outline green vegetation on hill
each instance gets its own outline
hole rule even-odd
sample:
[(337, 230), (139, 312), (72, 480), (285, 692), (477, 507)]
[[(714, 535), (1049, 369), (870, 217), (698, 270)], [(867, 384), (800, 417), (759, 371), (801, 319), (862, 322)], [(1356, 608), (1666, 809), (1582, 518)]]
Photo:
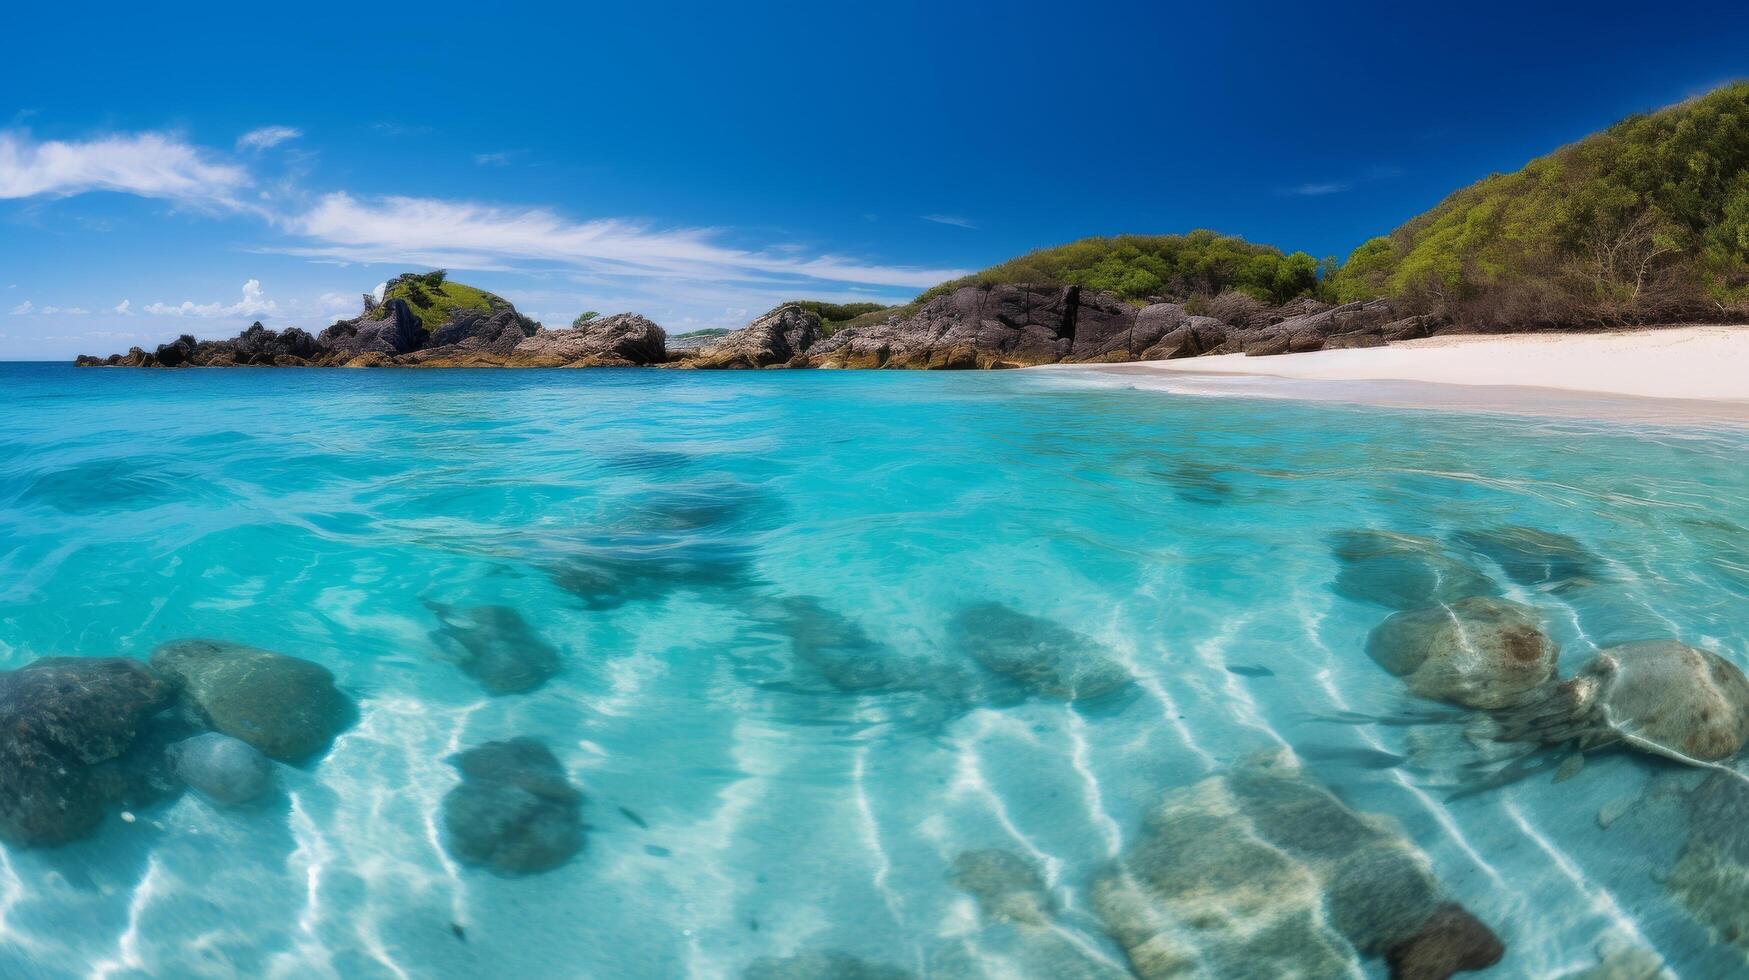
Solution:
[(1237, 290), (1264, 301), (1280, 303), (1318, 289), (1318, 262), (1303, 251), (1285, 255), (1279, 249), (1200, 229), (1185, 235), (1093, 237), (1052, 248), (1042, 249), (925, 291), (918, 299), (924, 302), (967, 285), (1014, 283), (1055, 283), (1111, 292), (1127, 300), (1141, 302), (1156, 296), (1182, 300)]
[(779, 306), (795, 305), (819, 315), (822, 322), (822, 332), (826, 335), (830, 335), (845, 327), (851, 321), (867, 315), (883, 312), (890, 308), (882, 304), (869, 302), (841, 304), (810, 300), (791, 300)]
[(383, 300), (402, 299), (429, 330), (452, 319), (451, 310), (468, 310), (493, 311), (511, 306), (508, 302), (495, 294), (448, 280), (443, 269), (427, 273), (406, 273), (389, 280)]
[(1491, 176), (1458, 192), (1390, 234), (1361, 245), (1327, 284), (1339, 302), (1390, 294), (1467, 321), (1501, 324), (1609, 324), (1718, 313), (1749, 305), (1749, 83), (1737, 83), (1657, 113), (1636, 116), (1531, 162), (1516, 173)]

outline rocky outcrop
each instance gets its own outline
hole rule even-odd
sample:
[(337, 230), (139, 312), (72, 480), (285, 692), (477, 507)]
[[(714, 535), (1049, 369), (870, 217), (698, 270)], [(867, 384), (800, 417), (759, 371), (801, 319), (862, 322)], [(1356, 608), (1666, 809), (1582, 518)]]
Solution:
[(910, 317), (894, 318), (886, 323), (845, 329), (815, 345), (808, 353), (808, 363), (814, 367), (849, 368), (963, 369), (1024, 366), (1062, 361), (1074, 345), (1080, 291), (1078, 287), (996, 285), (965, 287), (929, 302)]
[(1403, 317), (1395, 302), (1385, 299), (1333, 307), (1306, 296), (1276, 307), (1239, 293), (1223, 294), (1194, 309), (1169, 301), (1138, 307), (1112, 294), (1071, 285), (993, 284), (964, 287), (883, 322), (850, 326), (828, 337), (818, 313), (787, 303), (727, 335), (669, 340), (660, 326), (635, 313), (596, 318), (566, 329), (546, 330), (505, 304), (488, 310), (454, 310), (444, 324), (423, 323), (403, 299), (392, 298), (313, 336), (295, 327), (276, 333), (257, 324), (230, 341), (197, 341), (188, 335), (150, 352), (137, 348), (105, 359), (80, 355), (79, 366), (126, 366), (567, 367), (663, 365), (707, 369), (801, 367), (944, 369), (1006, 368), (1053, 363), (1103, 363), (1241, 353), (1255, 356), (1369, 346), (1427, 335), (1440, 324), (1423, 317)]
[(521, 342), (534, 334), (538, 328), (534, 322), (509, 308), (488, 313), (477, 311), (465, 312), (431, 332), (429, 347), (403, 356), (397, 363), (408, 366), (454, 366), (458, 367), (497, 366), (506, 362)]
[(106, 770), (128, 755), (147, 720), (170, 704), (174, 689), (137, 661), (118, 658), (55, 658), (42, 658), (20, 669), (0, 674), (0, 839), (15, 845), (57, 844), (83, 837), (95, 828), (125, 782)]
[(657, 364), (666, 361), (665, 334), (661, 326), (636, 313), (622, 313), (590, 321), (580, 326), (557, 330), (543, 329), (517, 343), (510, 356), (508, 364), (523, 367), (632, 366)]
[(339, 324), (324, 331), (331, 353), (351, 357), (372, 352), (392, 356), (410, 353), (424, 347), (430, 336), (420, 319), (403, 300), (390, 299), (377, 310), (381, 318), (363, 316), (347, 324), (352, 330), (336, 330)]
[(281, 762), (298, 763), (326, 751), (336, 736), (357, 720), (356, 705), (335, 686), (331, 672), (315, 663), (261, 649), (221, 641), (187, 640), (165, 644), (154, 651), (149, 662), (156, 672), (179, 685), (184, 708), (203, 726), (238, 739)]
[(760, 317), (747, 326), (705, 347), (685, 363), (688, 367), (706, 369), (807, 366), (806, 354), (822, 338), (821, 321), (818, 314), (794, 305), (785, 305)]
[(531, 737), (485, 743), (448, 759), (462, 774), (462, 782), (446, 795), (441, 806), (446, 846), (458, 860), (508, 877), (543, 872), (565, 865), (584, 845), (583, 793), (569, 781), (562, 766), (545, 744)]

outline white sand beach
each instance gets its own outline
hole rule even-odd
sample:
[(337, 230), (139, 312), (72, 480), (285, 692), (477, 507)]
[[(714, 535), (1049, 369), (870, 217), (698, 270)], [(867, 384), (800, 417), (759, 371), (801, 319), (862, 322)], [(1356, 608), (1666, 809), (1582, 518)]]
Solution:
[(1596, 333), (1541, 333), (1492, 336), (1462, 335), (1399, 343), (1384, 347), (1262, 357), (1227, 355), (1131, 364), (1127, 369), (1201, 375), (1235, 375), (1323, 381), (1404, 381), (1467, 386), (1512, 386), (1651, 398), (1749, 402), (1749, 326), (1692, 326)]

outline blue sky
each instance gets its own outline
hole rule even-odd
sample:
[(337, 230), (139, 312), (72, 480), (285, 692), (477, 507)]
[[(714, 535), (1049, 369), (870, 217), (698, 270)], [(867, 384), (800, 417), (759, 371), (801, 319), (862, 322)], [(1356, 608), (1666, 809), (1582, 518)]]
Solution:
[(442, 266), (556, 327), (583, 309), (641, 311), (674, 331), (739, 324), (786, 297), (900, 300), (949, 275), (1086, 235), (1213, 228), (1317, 255), (1340, 254), (1435, 203), (1450, 190), (1639, 111), (1664, 105), (1749, 73), (1749, 6), (1740, 3), (1130, 4), (1090, 1), (1073, 4), (634, 4), (564, 7), (289, 5), (90, 9), (44, 4), (8, 10), (9, 57), (0, 61), (0, 358), (56, 358), (156, 344), (181, 332), (226, 337), (252, 320), (317, 328), (356, 311), (358, 295), (399, 271)]

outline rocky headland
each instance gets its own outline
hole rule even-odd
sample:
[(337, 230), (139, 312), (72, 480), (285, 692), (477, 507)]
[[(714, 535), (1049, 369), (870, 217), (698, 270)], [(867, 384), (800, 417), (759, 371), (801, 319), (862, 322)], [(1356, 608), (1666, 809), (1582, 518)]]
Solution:
[(500, 300), (497, 309), (451, 309), (439, 323), (426, 322), (403, 298), (369, 301), (360, 316), (335, 323), (315, 335), (295, 326), (278, 332), (255, 323), (230, 340), (198, 340), (186, 334), (149, 352), (139, 347), (107, 357), (80, 355), (75, 364), (90, 367), (346, 367), (483, 368), (662, 367), (692, 369), (840, 368), (861, 369), (993, 369), (1061, 363), (1106, 363), (1234, 353), (1261, 355), (1383, 345), (1391, 341), (1423, 337), (1446, 326), (1433, 317), (1406, 315), (1396, 302), (1384, 299), (1334, 306), (1305, 296), (1275, 307), (1258, 302), (1209, 304), (1219, 316), (1191, 313), (1188, 304), (1168, 302), (1137, 304), (1110, 293), (1072, 285), (970, 284), (872, 322), (856, 322), (830, 334), (820, 314), (801, 304), (782, 304), (739, 330), (695, 340), (669, 337), (662, 327), (636, 312), (582, 320), (567, 329), (547, 329)]

